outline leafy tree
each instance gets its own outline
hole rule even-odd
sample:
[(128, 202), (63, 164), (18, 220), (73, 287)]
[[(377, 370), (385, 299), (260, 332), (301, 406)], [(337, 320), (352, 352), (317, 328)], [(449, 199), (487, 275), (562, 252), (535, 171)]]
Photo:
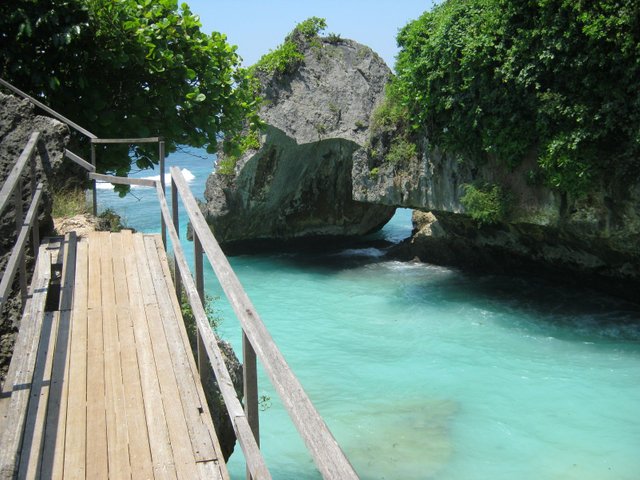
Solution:
[(413, 128), (427, 128), (431, 140), (477, 161), (496, 157), (512, 168), (527, 152), (537, 151), (539, 164), (549, 185), (575, 195), (586, 193), (596, 177), (606, 171), (624, 175), (638, 175), (640, 168), (640, 4), (637, 0), (603, 0), (596, 2), (568, 0), (447, 0), (403, 28), (398, 35), (400, 50), (396, 66), (398, 75), (394, 86), (408, 110)]
[[(222, 33), (203, 34), (198, 17), (184, 4), (179, 8), (176, 0), (18, 0), (0, 3), (0, 75), (20, 88), (41, 98), (53, 108), (101, 137), (131, 137), (164, 136), (169, 153), (182, 144), (215, 150), (222, 135), (230, 146), (240, 138), (243, 127), (258, 127), (257, 107), (258, 101), (252, 77), (239, 66), (240, 58)], [(132, 152), (138, 168), (146, 168), (157, 162), (157, 154), (140, 148), (110, 146), (98, 154), (99, 170), (125, 175), (132, 166), (128, 156)]]

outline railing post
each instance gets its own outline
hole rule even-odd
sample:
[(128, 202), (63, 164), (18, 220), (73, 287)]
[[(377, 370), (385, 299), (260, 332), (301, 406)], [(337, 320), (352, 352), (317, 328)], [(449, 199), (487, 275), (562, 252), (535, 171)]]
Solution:
[[(206, 304), (204, 290), (203, 255), (203, 251), (201, 242), (197, 234), (194, 231), (194, 258), (195, 276), (196, 288), (202, 302), (206, 310)], [(200, 333), (197, 329), (197, 352), (198, 368), (201, 380), (203, 380), (206, 371), (207, 363), (207, 356), (204, 344)]]
[[(23, 226), (24, 220), (23, 201), (22, 197), (23, 189), (22, 177), (19, 177), (14, 191), (15, 211), (16, 235), (18, 235)], [(23, 307), (28, 293), (27, 288), (26, 261), (24, 250), (20, 253), (19, 280), (22, 302)]]
[[(180, 234), (179, 221), (178, 194), (177, 187), (172, 177), (171, 179), (171, 191), (172, 213), (173, 223), (178, 239)], [(181, 301), (181, 279), (178, 262), (177, 258), (175, 254), (175, 246), (174, 249), (174, 267), (175, 277), (174, 281), (175, 285), (175, 289), (178, 300)]]
[[(258, 390), (257, 365), (257, 360), (255, 350), (243, 330), (242, 338), (243, 360), (243, 385), (244, 405), (245, 415), (253, 433), (257, 445), (260, 446), (259, 433), (259, 413)], [(247, 466), (247, 479), (252, 478)]]
[[(159, 157), (160, 177), (160, 181), (163, 193), (166, 193), (165, 168), (165, 142), (160, 138), (158, 142), (159, 146)], [(161, 223), (161, 238), (166, 251), (167, 245), (166, 230), (166, 226), (164, 218), (161, 213), (160, 217)]]
[[(34, 223), (32, 227), (32, 242), (34, 259), (37, 260), (38, 255), (39, 251), (39, 245), (40, 241), (39, 236), (39, 217), (36, 211), (34, 219)], [(36, 193), (37, 183), (37, 165), (36, 161), (35, 154), (32, 154), (30, 161), (31, 173), (31, 198), (33, 199)], [(39, 146), (43, 146), (40, 140), (38, 143)], [(42, 150), (38, 149), (39, 153)], [(42, 158), (42, 152), (41, 154), (41, 160)]]
[[(96, 181), (95, 178), (92, 182), (92, 211), (94, 216), (97, 216), (97, 190)], [(96, 169), (96, 156), (95, 145), (92, 141), (91, 146), (91, 163)]]

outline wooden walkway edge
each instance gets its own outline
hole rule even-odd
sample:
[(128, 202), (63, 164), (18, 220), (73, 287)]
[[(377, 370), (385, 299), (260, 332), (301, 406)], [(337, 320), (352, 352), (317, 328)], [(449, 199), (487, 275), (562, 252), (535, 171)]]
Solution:
[[(96, 232), (79, 241), (71, 234), (60, 243), (60, 252), (41, 256), (30, 305), (25, 311), (18, 344), (26, 354), (17, 348), (0, 403), (0, 478), (136, 478), (229, 479), (191, 351), (160, 237), (124, 231), (119, 233)], [(56, 310), (45, 312), (46, 294), (36, 295), (50, 283), (52, 262), (61, 278)], [(22, 407), (24, 422), (15, 421)]]

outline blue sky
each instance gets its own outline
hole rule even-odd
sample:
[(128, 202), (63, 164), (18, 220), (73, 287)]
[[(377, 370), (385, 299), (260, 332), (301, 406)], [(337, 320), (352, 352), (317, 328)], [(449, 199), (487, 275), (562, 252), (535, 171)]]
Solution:
[(230, 43), (238, 46), (238, 53), (243, 58), (245, 67), (255, 63), (262, 55), (280, 44), (297, 23), (313, 16), (325, 18), (328, 26), (325, 33), (336, 33), (369, 46), (381, 56), (392, 69), (394, 64), (394, 58), (397, 53), (396, 36), (399, 29), (432, 7), (434, 0), (246, 0), (186, 0), (192, 11), (200, 16), (204, 32), (218, 31), (226, 34)]

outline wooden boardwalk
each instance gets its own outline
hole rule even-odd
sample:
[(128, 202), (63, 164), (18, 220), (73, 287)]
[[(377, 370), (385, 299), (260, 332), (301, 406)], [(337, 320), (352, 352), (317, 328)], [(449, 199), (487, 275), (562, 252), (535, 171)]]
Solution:
[(72, 234), (48, 249), (54, 273), (52, 284), (60, 284), (60, 297), (49, 292), (45, 301), (34, 289), (25, 316), (39, 312), (44, 318), (40, 333), (36, 320), (22, 326), (15, 349), (39, 345), (32, 382), (24, 384), (25, 373), (19, 364), (11, 366), (0, 403), (0, 430), (3, 445), (10, 444), (15, 418), (22, 402), (28, 402), (24, 434), (13, 434), (19, 453), (15, 459), (15, 470), (11, 472), (11, 452), (1, 452), (3, 476), (11, 478), (16, 472), (19, 478), (106, 478), (119, 479), (138, 478), (227, 479), (228, 475), (208, 409), (179, 308), (162, 243), (157, 235), (122, 233), (94, 233), (77, 242)]

